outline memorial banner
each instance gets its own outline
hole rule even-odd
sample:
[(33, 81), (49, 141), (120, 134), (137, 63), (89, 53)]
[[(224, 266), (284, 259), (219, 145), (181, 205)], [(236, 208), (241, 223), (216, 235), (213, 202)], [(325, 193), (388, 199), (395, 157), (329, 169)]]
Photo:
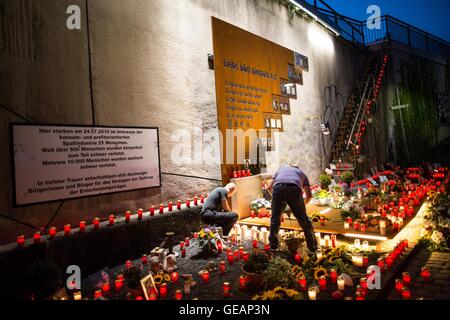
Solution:
[(15, 202), (17, 206), (74, 198), (155, 187), (159, 187), (161, 183), (160, 172), (159, 145), (158, 128), (135, 128), (72, 126), (24, 125), (18, 124), (12, 127), (13, 146), (14, 150)]

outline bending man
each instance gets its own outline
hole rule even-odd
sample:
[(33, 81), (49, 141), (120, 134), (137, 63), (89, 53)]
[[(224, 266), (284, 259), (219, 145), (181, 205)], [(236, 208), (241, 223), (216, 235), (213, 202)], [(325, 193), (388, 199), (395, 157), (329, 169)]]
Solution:
[(223, 187), (219, 187), (213, 190), (205, 201), (202, 208), (201, 215), (202, 221), (207, 224), (222, 227), (224, 236), (227, 236), (239, 218), (238, 214), (231, 211), (227, 198), (231, 198), (237, 190), (235, 184), (231, 183)]
[[(271, 209), (272, 211), (269, 241), (272, 250), (277, 250), (279, 246), (279, 241), (278, 237), (281, 221), (281, 216), (287, 205), (289, 206), (304, 232), (308, 248), (314, 254), (318, 247), (314, 232), (313, 226), (306, 212), (306, 206), (311, 201), (312, 197), (309, 180), (307, 176), (298, 167), (285, 165), (280, 167), (273, 177), (273, 179), (269, 189), (273, 189), (272, 205)], [(303, 190), (306, 195), (306, 200), (303, 199)]]

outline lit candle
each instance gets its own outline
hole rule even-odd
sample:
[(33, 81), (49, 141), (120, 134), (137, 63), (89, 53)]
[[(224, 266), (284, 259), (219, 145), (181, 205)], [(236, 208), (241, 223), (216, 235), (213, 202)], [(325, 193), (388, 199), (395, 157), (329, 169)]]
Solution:
[(204, 204), (205, 199), (204, 195), (201, 195), (200, 198), (201, 204)]
[(188, 247), (190, 246), (190, 239), (191, 238), (187, 237), (185, 239), (185, 246)]
[(100, 222), (99, 218), (94, 218), (93, 221), (94, 228), (95, 230), (99, 228), (100, 224)]
[(337, 271), (335, 269), (331, 269), (330, 271), (330, 275), (331, 281), (334, 285), (335, 284), (337, 283)]
[(130, 222), (131, 218), (131, 211), (126, 211), (125, 216), (125, 222), (128, 223)]
[(219, 254), (222, 253), (222, 243), (218, 241), (216, 244), (217, 248), (217, 250)]
[(94, 299), (100, 299), (102, 296), (102, 291), (100, 290), (96, 290), (94, 294)]
[(144, 213), (143, 209), (138, 209), (138, 219), (140, 222), (143, 218), (143, 211)]
[(221, 261), (219, 265), (219, 269), (222, 274), (225, 273), (226, 269), (226, 265), (225, 261)]
[(123, 285), (123, 280), (118, 279), (116, 280), (115, 281), (115, 286), (116, 292), (120, 291), (122, 289)]
[(180, 249), (183, 249), (185, 245), (185, 243), (186, 242), (182, 241), (180, 243)]
[(323, 250), (319, 249), (316, 251), (316, 255), (317, 259), (321, 259), (322, 257), (322, 251)]
[(403, 300), (409, 300), (411, 297), (411, 293), (409, 289), (405, 287), (405, 288), (402, 289), (402, 296)]
[(359, 291), (357, 292), (356, 293), (356, 300), (359, 301), (365, 300), (364, 293), (363, 293)]
[(164, 204), (160, 204), (159, 211), (160, 214), (163, 214), (164, 212)]
[(75, 292), (73, 293), (73, 297), (75, 301), (78, 301), (82, 300), (82, 295), (80, 291)]
[(337, 247), (337, 238), (336, 234), (332, 234), (331, 237), (332, 247), (335, 248)]
[(241, 246), (239, 249), (239, 255), (242, 259), (243, 257), (244, 251), (244, 247)]
[(86, 224), (86, 222), (84, 221), (80, 221), (79, 226), (79, 232), (85, 232)]
[(389, 269), (390, 269), (394, 261), (393, 257), (390, 253), (386, 258), (385, 260), (386, 264), (386, 268)]
[(141, 258), (141, 260), (142, 264), (146, 265), (148, 262), (148, 258), (146, 254), (144, 254)]
[(190, 201), (188, 198), (186, 201), (186, 207), (190, 208)]
[(22, 246), (20, 247), (24, 246), (25, 242), (25, 236), (23, 235), (21, 235), (17, 237), (17, 242), (18, 246)]
[(202, 272), (202, 279), (204, 284), (210, 283), (209, 282), (210, 278), (210, 274), (209, 271), (206, 270)]
[(198, 198), (196, 195), (194, 198), (194, 205), (197, 206), (198, 206)]
[(242, 257), (244, 262), (248, 262), (249, 258), (249, 253), (246, 251), (244, 251)]
[(298, 253), (297, 252), (294, 256), (295, 263), (296, 262), (299, 266), (301, 263), (301, 255)]
[(377, 266), (380, 268), (381, 272), (384, 272), (385, 268), (385, 262), (383, 258), (378, 258), (377, 262)]
[(409, 286), (411, 281), (411, 277), (409, 273), (407, 272), (403, 272), (402, 277), (403, 283), (407, 286)]
[(360, 285), (363, 290), (368, 290), (368, 287), (367, 278), (365, 277), (361, 278), (360, 279)]
[(314, 287), (310, 287), (308, 290), (309, 301), (310, 300), (315, 300), (317, 299), (317, 295), (316, 288)]
[(360, 225), (359, 221), (355, 221), (354, 224), (354, 230), (357, 231), (359, 230), (360, 226)]
[(178, 283), (179, 279), (179, 276), (178, 272), (172, 272), (171, 277), (172, 284), (173, 283), (175, 284)]
[(346, 221), (344, 223), (344, 229), (346, 230), (350, 229), (350, 223)]
[(396, 279), (395, 282), (395, 288), (399, 294), (400, 292), (401, 294), (401, 292), (404, 287), (403, 281), (399, 279)]
[(175, 295), (175, 300), (182, 300), (183, 294), (181, 290), (176, 290)]
[(102, 287), (101, 291), (102, 290), (103, 295), (105, 295), (105, 296), (109, 294), (110, 290), (110, 284), (108, 283), (103, 283)]
[(271, 251), (270, 250), (270, 244), (268, 243), (267, 242), (264, 246), (264, 250), (267, 252)]
[(41, 237), (40, 232), (35, 232), (33, 236), (34, 242), (35, 243), (39, 243), (41, 239)]
[(299, 280), (298, 278), (298, 283), (302, 291), (306, 291), (307, 289), (307, 280), (305, 276), (300, 276)]
[(57, 231), (55, 227), (51, 227), (49, 230), (49, 235), (50, 239), (56, 238), (55, 237), (57, 233)]
[(367, 224), (363, 223), (360, 225), (360, 231), (362, 232), (366, 232), (367, 230)]
[(354, 246), (356, 249), (360, 249), (361, 243), (360, 244), (360, 239), (355, 239), (354, 242)]
[(150, 208), (150, 216), (154, 216), (155, 212), (155, 208), (156, 207), (152, 206)]
[(242, 290), (246, 290), (247, 286), (247, 284), (248, 280), (246, 276), (240, 276), (239, 281), (239, 288)]
[(134, 299), (137, 301), (142, 301), (143, 299), (143, 297), (142, 296), (138, 296)]
[(430, 271), (427, 267), (423, 267), (420, 274), (422, 278), (426, 281), (429, 281), (431, 277), (431, 275)]
[(130, 260), (128, 260), (128, 262), (127, 260), (125, 264), (126, 268), (126, 269), (130, 269), (133, 265), (132, 261)]
[(172, 212), (173, 210), (173, 203), (171, 202), (168, 203), (168, 208), (169, 212)]
[(234, 261), (234, 255), (232, 254), (227, 254), (227, 258), (229, 263), (229, 265), (233, 265)]
[(324, 243), (326, 247), (330, 247), (331, 245), (330, 236), (326, 235), (324, 238)]
[(386, 221), (384, 220), (380, 220), (379, 224), (380, 230), (380, 235), (385, 236), (386, 234)]
[(183, 258), (186, 257), (186, 250), (187, 249), (183, 248), (181, 250), (181, 255)]
[(166, 298), (167, 296), (167, 294), (168, 290), (167, 285), (166, 283), (162, 283), (160, 286), (159, 293), (160, 293), (160, 297), (162, 298)]
[(70, 224), (66, 224), (65, 226), (64, 224), (64, 234), (67, 236), (71, 234), (71, 226)]
[(363, 250), (368, 250), (369, 248), (369, 242), (367, 241), (363, 241), (362, 246)]
[(253, 247), (254, 248), (258, 248), (258, 239), (257, 241), (256, 239), (252, 241)]
[(198, 233), (196, 232), (193, 233), (193, 238), (196, 239), (198, 238)]
[(326, 286), (327, 288), (327, 280), (326, 276), (321, 276), (319, 279), (318, 284), (319, 282), (319, 287), (321, 291), (325, 291), (327, 290)]
[(181, 210), (181, 200), (178, 200), (177, 203), (177, 210)]
[(112, 226), (113, 226), (115, 222), (115, 218), (114, 215), (110, 215), (109, 218), (109, 225)]
[(222, 288), (222, 292), (224, 297), (229, 297), (231, 292), (231, 284), (228, 282), (224, 282)]

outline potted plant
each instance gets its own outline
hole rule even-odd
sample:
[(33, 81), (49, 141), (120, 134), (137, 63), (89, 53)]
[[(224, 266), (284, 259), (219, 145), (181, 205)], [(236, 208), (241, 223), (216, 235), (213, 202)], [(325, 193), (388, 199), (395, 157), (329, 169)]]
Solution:
[(289, 288), (297, 288), (297, 282), (296, 277), (292, 270), (292, 266), (289, 262), (284, 259), (278, 257), (271, 260), (263, 273), (263, 277), (262, 286), (267, 290), (271, 290), (278, 287)]
[(261, 285), (263, 278), (263, 272), (266, 270), (269, 263), (269, 256), (265, 252), (261, 251), (262, 252), (257, 251), (250, 255), (249, 259), (242, 267), (242, 272), (246, 275), (250, 285), (257, 288)]
[(353, 182), (355, 178), (352, 172), (348, 171), (347, 171), (343, 173), (341, 177), (341, 180), (350, 186), (352, 182)]
[(318, 200), (320, 206), (326, 206), (328, 202), (328, 197), (329, 199), (330, 194), (328, 191), (324, 190), (320, 190), (320, 191), (314, 194), (314, 198), (317, 200)]
[(319, 177), (320, 185), (322, 189), (327, 190), (328, 190), (329, 187), (331, 183), (331, 176), (325, 173), (322, 173)]

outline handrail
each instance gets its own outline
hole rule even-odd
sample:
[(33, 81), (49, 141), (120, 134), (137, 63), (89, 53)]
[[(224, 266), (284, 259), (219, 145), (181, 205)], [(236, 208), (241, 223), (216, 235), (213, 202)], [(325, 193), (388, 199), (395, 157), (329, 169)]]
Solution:
[(360, 116), (362, 107), (365, 106), (366, 97), (367, 91), (369, 84), (373, 77), (372, 73), (371, 75), (369, 75), (366, 81), (365, 88), (361, 97), (361, 100), (359, 105), (357, 114), (355, 118), (355, 121), (352, 127), (351, 133), (350, 134), (349, 139), (347, 143), (346, 150), (348, 150), (351, 143), (352, 143), (352, 139), (354, 132), (355, 134), (355, 129), (358, 122), (358, 120)]

